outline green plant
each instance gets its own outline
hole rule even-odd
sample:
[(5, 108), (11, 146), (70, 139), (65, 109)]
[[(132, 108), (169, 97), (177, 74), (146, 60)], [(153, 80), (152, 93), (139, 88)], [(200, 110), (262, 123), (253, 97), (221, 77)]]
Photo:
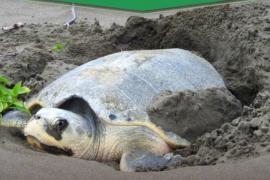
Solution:
[(64, 48), (64, 44), (60, 43), (56, 43), (52, 49), (53, 52), (59, 52)]
[(5, 77), (0, 75), (0, 118), (2, 115), (2, 113), (9, 109), (15, 109), (20, 111), (25, 112), (30, 114), (30, 111), (25, 107), (24, 102), (19, 100), (18, 97), (23, 94), (26, 94), (30, 92), (30, 90), (28, 87), (22, 86), (22, 82), (19, 82), (15, 84), (12, 88), (9, 88), (10, 84), (10, 81), (6, 78)]

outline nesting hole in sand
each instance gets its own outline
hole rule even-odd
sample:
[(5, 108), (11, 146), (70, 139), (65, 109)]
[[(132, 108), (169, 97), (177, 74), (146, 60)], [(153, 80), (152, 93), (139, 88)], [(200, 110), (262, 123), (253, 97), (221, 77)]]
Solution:
[(221, 6), (221, 13), (216, 15), (209, 15), (209, 13), (200, 11), (180, 13), (174, 16), (158, 19), (160, 20), (155, 21), (138, 17), (132, 17), (128, 19), (125, 30), (121, 35), (118, 40), (121, 47), (128, 47), (125, 49), (153, 49), (176, 48), (182, 48), (193, 52), (209, 61), (223, 77), (227, 87), (244, 105), (250, 105), (253, 101), (259, 91), (262, 87), (260, 80), (260, 75), (250, 66), (250, 62), (255, 59), (253, 52), (255, 52), (257, 47), (253, 47), (245, 41), (256, 39), (256, 37), (251, 34), (239, 35), (243, 31), (232, 29), (232, 22), (228, 21), (224, 23), (224, 18), (228, 17), (229, 12), (224, 11)]

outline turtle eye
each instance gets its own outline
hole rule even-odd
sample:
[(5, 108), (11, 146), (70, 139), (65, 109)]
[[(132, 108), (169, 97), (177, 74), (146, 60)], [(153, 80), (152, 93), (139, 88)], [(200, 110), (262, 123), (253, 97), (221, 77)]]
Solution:
[(60, 119), (56, 121), (55, 126), (56, 129), (61, 132), (62, 131), (68, 126), (68, 121), (65, 119)]

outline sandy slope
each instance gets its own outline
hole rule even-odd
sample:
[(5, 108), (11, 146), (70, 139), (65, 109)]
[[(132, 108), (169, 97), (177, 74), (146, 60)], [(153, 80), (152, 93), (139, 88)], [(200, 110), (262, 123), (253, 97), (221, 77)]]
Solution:
[(270, 155), (265, 156), (232, 164), (221, 164), (214, 166), (201, 166), (181, 168), (163, 172), (137, 173), (125, 173), (116, 171), (112, 168), (100, 163), (93, 161), (89, 161), (72, 158), (61, 156), (56, 156), (44, 153), (32, 151), (20, 139), (9, 136), (7, 131), (0, 129), (0, 136), (0, 161), (1, 165), (0, 172), (0, 179), (3, 180), (17, 179), (46, 180), (50, 179), (69, 180), (79, 179), (82, 180), (104, 180), (108, 179), (113, 180), (139, 180), (137, 179), (146, 180), (151, 180), (166, 179), (171, 180), (175, 179), (180, 180), (189, 180), (198, 179), (209, 180), (207, 179), (220, 180), (269, 180), (270, 174), (269, 168), (270, 166)]
[(78, 179), (82, 180), (87, 179), (95, 180), (98, 179), (103, 180), (108, 179), (112, 180), (117, 179), (121, 180), (130, 179), (138, 180), (139, 179), (151, 180), (164, 179), (177, 179), (179, 180), (184, 179), (189, 180), (198, 179), (241, 180), (269, 180), (270, 174), (269, 168), (270, 164), (270, 155), (247, 161), (242, 163), (230, 164), (225, 164), (213, 166), (190, 167), (179, 169), (163, 172), (139, 173), (124, 173), (116, 171), (99, 163), (92, 161), (86, 161), (64, 157), (56, 158), (50, 155), (45, 155), (37, 153), (26, 154), (16, 153), (0, 149), (0, 160), (1, 164), (0, 175), (0, 180), (19, 179), (56, 179), (71, 180)]

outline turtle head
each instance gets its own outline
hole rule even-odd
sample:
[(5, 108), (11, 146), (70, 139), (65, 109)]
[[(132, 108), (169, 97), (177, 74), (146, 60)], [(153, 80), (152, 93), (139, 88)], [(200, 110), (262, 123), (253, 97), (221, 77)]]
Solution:
[(33, 148), (49, 152), (55, 154), (61, 154), (78, 157), (82, 156), (84, 150), (88, 149), (90, 144), (94, 130), (89, 120), (80, 115), (67, 110), (56, 108), (41, 108), (29, 121), (24, 129), (24, 134), (27, 138), (27, 140)]

